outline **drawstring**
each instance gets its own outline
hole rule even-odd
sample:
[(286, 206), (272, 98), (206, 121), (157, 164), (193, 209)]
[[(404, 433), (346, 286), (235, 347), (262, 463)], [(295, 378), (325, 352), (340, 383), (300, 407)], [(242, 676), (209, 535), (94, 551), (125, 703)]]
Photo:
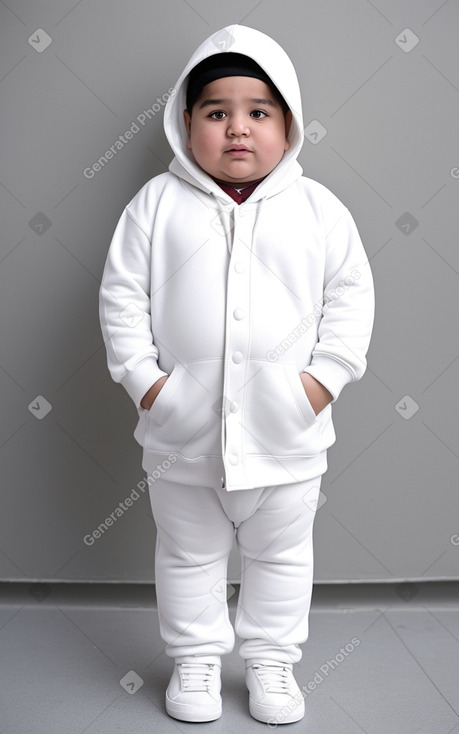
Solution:
[(261, 210), (265, 202), (267, 197), (263, 196), (258, 200), (257, 205), (256, 217), (255, 221), (252, 234), (252, 244), (254, 240), (257, 228), (259, 223), (261, 212)]
[[(228, 251), (231, 257), (234, 231), (234, 206), (223, 203), (217, 196), (215, 198), (217, 204), (218, 212), (217, 216), (220, 219), (222, 230), (221, 234), (225, 237)], [(217, 231), (216, 227), (213, 228)]]

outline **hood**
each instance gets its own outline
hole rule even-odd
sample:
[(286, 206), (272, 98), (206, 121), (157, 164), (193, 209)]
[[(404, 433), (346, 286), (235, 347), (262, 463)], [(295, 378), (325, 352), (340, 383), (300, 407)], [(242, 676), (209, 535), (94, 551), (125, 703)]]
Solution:
[(300, 89), (296, 73), (292, 62), (279, 44), (262, 32), (240, 25), (230, 25), (216, 32), (202, 43), (192, 56), (182, 72), (166, 105), (164, 116), (164, 127), (167, 138), (175, 156), (169, 167), (170, 171), (191, 184), (226, 201), (230, 198), (195, 162), (191, 152), (187, 150), (187, 135), (182, 112), (186, 107), (186, 94), (188, 75), (193, 68), (205, 58), (224, 52), (240, 53), (250, 57), (266, 72), (285, 99), (292, 113), (293, 118), (288, 138), (291, 146), (274, 170), (265, 178), (252, 195), (250, 199), (258, 199), (271, 196), (281, 191), (302, 175), (302, 170), (296, 159), (302, 146), (304, 137)]

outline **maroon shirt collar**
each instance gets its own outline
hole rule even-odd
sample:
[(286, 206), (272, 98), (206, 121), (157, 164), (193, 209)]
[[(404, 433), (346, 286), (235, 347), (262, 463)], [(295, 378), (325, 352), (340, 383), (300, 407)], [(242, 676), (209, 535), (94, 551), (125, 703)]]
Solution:
[(242, 189), (240, 193), (231, 185), (214, 179), (223, 191), (229, 195), (237, 204), (241, 204), (246, 201), (263, 179), (258, 180)]

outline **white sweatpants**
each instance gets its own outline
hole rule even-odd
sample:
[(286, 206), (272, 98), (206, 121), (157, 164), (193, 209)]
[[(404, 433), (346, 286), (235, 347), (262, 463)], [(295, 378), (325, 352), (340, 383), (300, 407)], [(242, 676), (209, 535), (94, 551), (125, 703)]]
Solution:
[(308, 622), (313, 580), (313, 555), (312, 532), (321, 481), (319, 477), (304, 482), (238, 491), (183, 485), (160, 479), (150, 486), (150, 499), (157, 530), (156, 561), (156, 586), (161, 636), (166, 644), (166, 654), (172, 657), (195, 655), (220, 655), (232, 652), (236, 636), (229, 620), (226, 598), (226, 584), (228, 559), (235, 537), (241, 556), (241, 584), (234, 630), (242, 640), (239, 651), (243, 659), (258, 658), (294, 663), (302, 659), (300, 645), (308, 638)]

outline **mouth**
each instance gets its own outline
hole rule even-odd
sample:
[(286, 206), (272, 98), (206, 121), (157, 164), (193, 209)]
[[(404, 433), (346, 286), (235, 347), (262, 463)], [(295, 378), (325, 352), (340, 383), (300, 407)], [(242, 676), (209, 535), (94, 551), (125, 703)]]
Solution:
[(232, 145), (227, 148), (223, 151), (229, 155), (229, 156), (234, 157), (243, 157), (247, 155), (252, 152), (245, 146), (243, 145)]

